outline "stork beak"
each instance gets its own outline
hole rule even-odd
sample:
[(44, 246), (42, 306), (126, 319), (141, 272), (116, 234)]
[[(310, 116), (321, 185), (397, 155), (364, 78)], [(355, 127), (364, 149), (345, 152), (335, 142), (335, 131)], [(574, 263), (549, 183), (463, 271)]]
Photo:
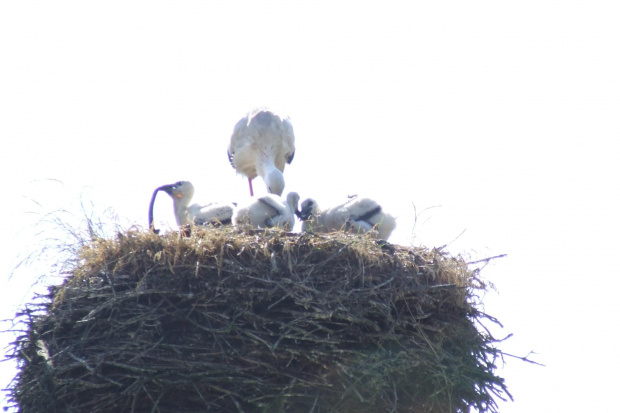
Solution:
[(157, 190), (160, 190), (165, 192), (169, 195), (172, 196), (172, 191), (175, 185), (171, 184), (173, 185), (164, 185), (158, 188)]
[(301, 220), (302, 220), (301, 215), (301, 211), (298, 209), (296, 209), (295, 212), (294, 212), (297, 217)]
[(309, 211), (301, 209), (303, 210), (299, 211), (295, 211), (298, 216), (300, 220), (304, 221), (308, 220), (311, 216), (311, 214)]
[(154, 205), (157, 194), (161, 189), (161, 186), (160, 188), (156, 188), (152, 195), (152, 197), (149, 206), (148, 216), (149, 224), (149, 228), (153, 233), (158, 234), (159, 234), (160, 230), (156, 229), (154, 226), (154, 216), (153, 218)]

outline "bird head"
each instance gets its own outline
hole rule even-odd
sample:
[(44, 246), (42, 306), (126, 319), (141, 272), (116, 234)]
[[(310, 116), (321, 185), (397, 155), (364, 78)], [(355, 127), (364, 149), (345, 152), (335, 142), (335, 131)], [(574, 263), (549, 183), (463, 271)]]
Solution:
[(194, 192), (194, 188), (190, 181), (180, 181), (173, 184), (165, 185), (158, 189), (165, 192), (172, 197), (175, 202), (182, 202), (187, 204), (193, 196)]
[(312, 198), (308, 198), (301, 203), (301, 208), (299, 212), (298, 216), (302, 221), (309, 220), (317, 214), (318, 210), (318, 205), (316, 201)]
[(281, 171), (276, 168), (269, 171), (265, 176), (264, 180), (267, 187), (268, 192), (275, 195), (281, 196), (283, 192), (285, 185), (283, 174)]

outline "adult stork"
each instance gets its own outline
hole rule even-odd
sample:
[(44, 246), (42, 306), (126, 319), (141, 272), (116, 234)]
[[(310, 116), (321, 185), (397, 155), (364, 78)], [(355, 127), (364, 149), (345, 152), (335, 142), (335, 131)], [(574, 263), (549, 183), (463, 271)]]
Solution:
[(159, 187), (154, 191), (149, 208), (149, 227), (156, 233), (160, 232), (154, 229), (153, 224), (153, 208), (156, 196), (159, 191), (165, 191), (173, 200), (173, 206), (176, 222), (180, 229), (192, 222), (197, 225), (227, 225), (232, 223), (233, 209), (234, 205), (217, 203), (201, 204), (196, 203), (189, 205), (194, 193), (194, 187), (190, 181), (180, 181), (173, 184), (165, 185)]
[(281, 196), (285, 186), (283, 172), (286, 164), (291, 164), (295, 153), (294, 134), (292, 125), (288, 117), (283, 117), (267, 109), (258, 109), (248, 113), (235, 125), (228, 148), (228, 159), (238, 173), (248, 178), (250, 192), (250, 196), (254, 196), (252, 181), (257, 175), (261, 177), (265, 183), (269, 193)]
[(272, 194), (268, 194), (260, 197), (248, 205), (243, 207), (238, 208), (233, 219), (236, 225), (250, 225), (255, 228), (265, 228), (278, 227), (289, 230), (293, 229), (295, 222), (295, 216), (299, 214), (298, 207), (300, 196), (295, 192), (288, 193), (285, 203), (280, 198)]
[(298, 215), (302, 221), (302, 232), (308, 231), (319, 232), (330, 232), (344, 229), (362, 233), (370, 232), (375, 235), (380, 239), (387, 240), (396, 226), (396, 219), (391, 215), (383, 211), (382, 207), (374, 200), (369, 198), (355, 196), (344, 203), (322, 211), (315, 200), (311, 198), (304, 200), (301, 204), (301, 208)]

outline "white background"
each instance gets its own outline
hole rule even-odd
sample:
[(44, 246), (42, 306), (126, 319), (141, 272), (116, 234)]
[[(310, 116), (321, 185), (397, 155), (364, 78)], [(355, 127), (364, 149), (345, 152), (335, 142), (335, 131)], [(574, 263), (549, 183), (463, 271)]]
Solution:
[[(285, 173), (287, 188), (328, 206), (353, 193), (370, 194), (399, 219), (391, 242), (406, 245), (441, 246), (475, 260), (504, 253), (482, 272), (499, 290), (484, 297), (486, 311), (505, 325), (498, 335), (515, 334), (500, 347), (516, 356), (536, 352), (532, 357), (546, 368), (510, 359), (499, 369), (516, 401), (499, 404), (500, 412), (607, 412), (616, 408), (618, 356), (616, 343), (618, 274), (619, 186), (620, 8), (615, 1), (436, 1), (430, 2), (300, 1), (220, 2), (94, 1), (20, 2), (0, 3), (0, 171), (2, 179), (0, 259), (2, 273), (0, 318), (9, 319), (43, 287), (30, 288), (32, 283), (50, 271), (50, 256), (13, 270), (22, 257), (52, 243), (59, 232), (43, 222), (59, 216), (71, 226), (83, 221), (82, 203), (87, 211), (112, 211), (124, 225), (146, 225), (146, 213), (153, 188), (182, 179), (194, 182), (197, 201), (241, 200), (248, 195), (247, 182), (229, 166), (225, 150), (235, 122), (254, 106), (269, 106), (289, 114), (296, 132), (297, 154)], [(174, 227), (170, 199), (161, 193), (155, 213), (161, 225)], [(4, 388), (15, 374), (14, 364), (0, 363), (0, 383)], [(259, 194), (265, 189), (258, 179), (253, 186)], [(2, 348), (13, 338), (3, 333)]]

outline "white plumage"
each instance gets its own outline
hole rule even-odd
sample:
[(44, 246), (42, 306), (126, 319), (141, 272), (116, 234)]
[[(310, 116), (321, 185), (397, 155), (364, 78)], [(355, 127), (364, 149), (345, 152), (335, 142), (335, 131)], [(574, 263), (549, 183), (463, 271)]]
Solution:
[(228, 157), (231, 164), (238, 172), (248, 178), (251, 196), (253, 196), (252, 180), (257, 176), (261, 177), (266, 185), (268, 192), (280, 196), (283, 192), (285, 184), (283, 174), (285, 164), (292, 162), (295, 150), (293, 127), (288, 117), (282, 117), (269, 110), (261, 109), (250, 112), (235, 125), (228, 149)]
[(162, 186), (156, 189), (153, 195), (149, 211), (149, 226), (153, 229), (153, 218), (152, 214), (153, 206), (157, 192), (163, 191), (172, 197), (174, 212), (177, 224), (180, 228), (185, 225), (193, 221), (197, 225), (224, 225), (231, 224), (234, 210), (232, 205), (226, 204), (214, 203), (203, 205), (196, 203), (189, 205), (194, 193), (194, 186), (188, 181), (180, 181), (173, 184)]
[(255, 228), (262, 228), (279, 227), (289, 230), (293, 229), (295, 222), (295, 218), (298, 212), (298, 206), (300, 198), (297, 192), (289, 192), (285, 203), (281, 198), (271, 194), (268, 194), (257, 199), (247, 206), (238, 208), (233, 219), (235, 225), (250, 225)]
[(329, 232), (341, 230), (349, 230), (363, 233), (375, 231), (378, 238), (387, 240), (396, 226), (396, 219), (389, 214), (384, 212), (379, 204), (375, 201), (369, 198), (355, 196), (343, 204), (324, 210), (320, 210), (316, 201), (310, 198), (305, 200), (301, 203), (300, 218), (303, 221), (302, 226), (302, 231), (324, 232)]

